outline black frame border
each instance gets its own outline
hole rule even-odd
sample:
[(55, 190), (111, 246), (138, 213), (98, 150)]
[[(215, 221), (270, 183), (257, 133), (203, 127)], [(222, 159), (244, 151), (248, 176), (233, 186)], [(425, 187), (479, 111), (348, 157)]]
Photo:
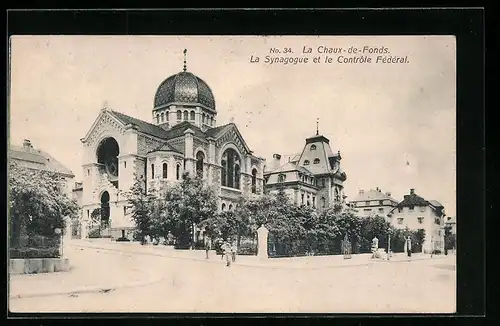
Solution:
[[(12, 10), (7, 12), (6, 62), (8, 66), (9, 36), (14, 35), (70, 34), (103, 35), (455, 35), (457, 42), (457, 234), (457, 316), (482, 316), (486, 314), (486, 257), (485, 228), (486, 214), (485, 99), (485, 16), (483, 8), (455, 9), (405, 9), (281, 9), (271, 10), (266, 9), (230, 10), (225, 9), (187, 10), (29, 10)], [(135, 318), (166, 317), (183, 318), (192, 316), (198, 318), (225, 317), (328, 317), (328, 315), (315, 315), (295, 314), (291, 315), (265, 314), (260, 315), (176, 314), (155, 315), (151, 314), (134, 314), (127, 317)], [(124, 314), (98, 314), (94, 317), (108, 317), (123, 318)], [(62, 318), (56, 314), (40, 314), (39, 317)], [(24, 317), (28, 315), (8, 313), (9, 317)], [(392, 315), (357, 315), (361, 317), (373, 316), (388, 317)], [(85, 318), (85, 315), (69, 315), (65, 317)], [(353, 317), (350, 315), (335, 315), (330, 317)], [(8, 108), (8, 80), (6, 99)], [(403, 314), (392, 317), (409, 317)], [(434, 315), (418, 315), (430, 317)]]

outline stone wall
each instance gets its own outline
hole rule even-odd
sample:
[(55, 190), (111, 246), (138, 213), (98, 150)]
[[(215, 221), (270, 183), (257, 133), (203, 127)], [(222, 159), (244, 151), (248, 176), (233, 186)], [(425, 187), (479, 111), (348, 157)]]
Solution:
[(27, 274), (49, 273), (56, 272), (65, 272), (70, 270), (69, 260), (66, 258), (38, 258), (36, 259), (10, 259), (9, 269), (10, 275)]
[(137, 146), (138, 146), (137, 150), (137, 154), (140, 155), (144, 156), (149, 152), (157, 148), (163, 144), (163, 142), (162, 141), (151, 138), (144, 135), (139, 135), (138, 138)]

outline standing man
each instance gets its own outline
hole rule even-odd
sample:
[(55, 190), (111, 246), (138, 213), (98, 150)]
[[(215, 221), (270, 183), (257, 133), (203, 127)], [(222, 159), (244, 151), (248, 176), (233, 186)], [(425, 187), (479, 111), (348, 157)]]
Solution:
[(211, 248), (211, 240), (208, 236), (206, 237), (205, 238), (205, 245), (206, 259), (209, 259), (209, 251)]
[(411, 258), (412, 249), (411, 246), (411, 240), (410, 236), (408, 236), (407, 241), (407, 253), (409, 258)]
[(231, 249), (232, 261), (234, 264), (235, 260), (237, 251), (237, 245), (236, 241), (234, 241), (231, 246)]
[(229, 267), (231, 263), (230, 254), (231, 256), (231, 249), (230, 238), (227, 238), (227, 241), (224, 242), (223, 247), (223, 256), (227, 257), (226, 258), (226, 266)]

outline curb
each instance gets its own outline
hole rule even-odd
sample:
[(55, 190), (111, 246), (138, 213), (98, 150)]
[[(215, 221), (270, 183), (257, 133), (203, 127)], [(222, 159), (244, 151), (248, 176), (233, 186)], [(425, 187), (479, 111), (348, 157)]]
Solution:
[[(352, 267), (365, 266), (370, 265), (374, 263), (372, 260), (367, 262), (354, 264), (348, 264), (332, 265), (321, 267), (291, 267), (273, 266), (245, 264), (235, 263), (230, 266), (238, 266), (245, 267), (266, 269), (279, 270), (319, 270), (324, 269), (345, 268)], [(107, 248), (91, 246), (73, 245), (73, 246), (77, 247), (111, 251), (125, 252), (130, 254), (155, 256), (174, 259), (179, 259), (188, 260), (207, 263), (220, 264), (220, 261), (193, 258), (185, 257), (180, 257), (164, 255), (158, 253), (150, 252), (125, 251), (120, 249), (114, 248)]]
[[(150, 285), (162, 281), (166, 276), (152, 275), (150, 273), (149, 278), (154, 277), (153, 280), (144, 281), (114, 285), (109, 286), (105, 286), (79, 287), (72, 290), (66, 290), (62, 291), (31, 293), (24, 294), (20, 294), (9, 296), (10, 301), (11, 300), (28, 298), (45, 297), (66, 295), (73, 296), (71, 295), (90, 293), (106, 293), (120, 289), (132, 288)], [(97, 248), (95, 249), (106, 250), (105, 248)]]

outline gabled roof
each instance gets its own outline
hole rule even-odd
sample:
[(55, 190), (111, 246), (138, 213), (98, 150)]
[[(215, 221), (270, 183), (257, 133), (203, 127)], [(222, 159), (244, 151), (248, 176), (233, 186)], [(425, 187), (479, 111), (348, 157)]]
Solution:
[(175, 152), (181, 154), (183, 154), (179, 150), (175, 148), (171, 145), (166, 142), (160, 146), (153, 150), (148, 153), (151, 153), (161, 151), (168, 151)]
[(28, 149), (20, 146), (11, 145), (9, 149), (10, 158), (18, 161), (25, 162), (36, 163), (36, 165), (30, 165), (29, 167), (40, 170), (54, 172), (62, 174), (69, 176), (74, 177), (74, 173), (69, 169), (64, 166), (64, 165), (49, 154), (41, 150), (34, 149), (32, 147)]
[(429, 203), (433, 206), (437, 208), (445, 207), (442, 204), (435, 200), (429, 200)]
[(371, 189), (360, 194), (359, 192), (358, 194), (355, 198), (350, 201), (353, 202), (358, 202), (374, 200), (390, 200), (394, 202), (398, 202), (395, 199), (383, 192), (375, 189)]
[(109, 113), (119, 120), (125, 125), (131, 124), (137, 126), (139, 132), (160, 138), (165, 138), (169, 136), (169, 132), (158, 126), (144, 121), (139, 119), (134, 118), (119, 112), (112, 110), (108, 110)]
[(187, 121), (185, 121), (175, 125), (169, 129), (166, 137), (163, 138), (167, 139), (171, 139), (179, 137), (184, 136), (184, 132), (188, 129), (190, 129), (194, 132), (194, 136), (199, 137), (197, 138), (206, 139), (205, 135), (201, 129)]
[(423, 198), (413, 193), (414, 194), (405, 195), (405, 197), (403, 201), (398, 204), (398, 207), (404, 207), (423, 206), (428, 206), (429, 202)]
[(305, 168), (296, 164), (291, 162), (288, 162), (276, 169), (275, 170), (266, 172), (268, 174), (274, 174), (282, 172), (295, 171), (296, 171), (310, 175), (312, 175), (312, 172)]
[(230, 123), (228, 124), (212, 128), (209, 129), (205, 131), (205, 135), (208, 137), (212, 137), (216, 138), (222, 134), (226, 131), (231, 127), (232, 123)]

